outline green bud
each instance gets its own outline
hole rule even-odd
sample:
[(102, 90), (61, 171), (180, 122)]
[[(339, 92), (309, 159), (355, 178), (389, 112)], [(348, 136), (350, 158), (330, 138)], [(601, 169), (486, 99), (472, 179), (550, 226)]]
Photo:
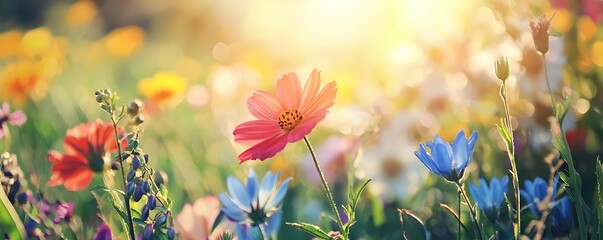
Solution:
[(510, 69), (508, 61), (508, 59), (506, 56), (502, 56), (497, 59), (495, 63), (495, 73), (498, 78), (504, 82), (509, 76), (510, 74)]

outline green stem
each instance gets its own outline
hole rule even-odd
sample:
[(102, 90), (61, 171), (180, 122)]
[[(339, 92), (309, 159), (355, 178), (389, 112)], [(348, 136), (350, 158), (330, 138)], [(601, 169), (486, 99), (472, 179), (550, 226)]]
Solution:
[(458, 214), (459, 212), (458, 219), (458, 239), (460, 240), (461, 238), (461, 192), (459, 191), (457, 191), (458, 195)]
[[(464, 198), (466, 202), (470, 212), (472, 220), (473, 223), (480, 240), (483, 240), (483, 236), (481, 228), (477, 220), (476, 216), (475, 211), (471, 203), (468, 198), (466, 193), (463, 188), (461, 184), (457, 182), (455, 182), (458, 188), (458, 190)], [(460, 208), (459, 210), (459, 217), (460, 215)]]
[(510, 136), (510, 143), (506, 144), (507, 146), (507, 151), (511, 166), (512, 181), (514, 192), (516, 204), (515, 218), (513, 220), (513, 225), (514, 239), (519, 239), (520, 235), (521, 227), (521, 208), (520, 193), (518, 175), (516, 164), (514, 148), (514, 142), (513, 131), (511, 123), (510, 110), (507, 97), (507, 93), (505, 81), (503, 81), (501, 87), (500, 93), (503, 103), (505, 111), (505, 119), (507, 131)]
[[(121, 142), (118, 135), (117, 127), (117, 123), (115, 120), (115, 116), (114, 118), (113, 113), (111, 113), (111, 119), (114, 129), (114, 134), (116, 141), (117, 145), (118, 157), (118, 161), (120, 165), (122, 179), (123, 181), (124, 189), (127, 193), (127, 183), (125, 171), (123, 166), (123, 162), (121, 148)], [(125, 206), (128, 217), (127, 221), (128, 227), (129, 239), (134, 240), (135, 238), (134, 227), (130, 205), (130, 196), (127, 194), (125, 194), (124, 197), (125, 202)]]
[(580, 239), (584, 240), (587, 239), (587, 233), (586, 224), (584, 216), (584, 203), (582, 199), (581, 191), (580, 176), (575, 168), (574, 163), (566, 136), (562, 126), (562, 120), (557, 117), (558, 115), (552, 90), (550, 86), (545, 55), (542, 55), (542, 59), (543, 61), (545, 78), (551, 102), (551, 106), (558, 122), (560, 133), (561, 142), (565, 151), (560, 151), (564, 160), (565, 160), (568, 165), (571, 185), (576, 191), (576, 195), (573, 199), (575, 203), (576, 213), (578, 220), (579, 229), (580, 233)]
[(348, 237), (348, 233), (344, 230), (342, 221), (335, 203), (333, 199), (333, 197), (323, 173), (318, 163), (316, 156), (310, 143), (308, 139), (304, 135), (304, 141), (306, 145), (309, 150), (315, 165), (317, 171), (321, 179), (322, 185), (323, 185), (323, 189), (326, 195), (330, 205), (335, 215), (340, 230), (344, 237), (344, 239), (349, 239)]

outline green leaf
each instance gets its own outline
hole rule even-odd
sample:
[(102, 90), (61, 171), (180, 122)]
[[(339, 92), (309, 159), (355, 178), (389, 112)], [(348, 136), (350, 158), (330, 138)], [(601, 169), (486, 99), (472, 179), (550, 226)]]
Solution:
[(349, 207), (350, 205), (352, 212), (351, 210), (352, 215), (356, 207), (362, 193), (364, 191), (368, 184), (372, 179), (367, 179), (364, 183), (355, 190), (353, 195), (349, 196), (351, 197), (349, 200)]
[[(595, 170), (597, 181), (597, 203), (598, 207), (596, 207), (597, 211), (596, 217), (597, 216), (598, 217), (598, 221), (592, 221), (599, 223), (597, 224), (599, 225), (594, 227), (596, 232), (598, 236), (603, 236), (603, 166), (599, 158), (597, 158), (596, 165), (596, 170)], [(594, 238), (597, 239), (599, 238)]]
[(320, 239), (329, 240), (334, 238), (331, 237), (319, 227), (311, 224), (305, 223), (294, 223), (286, 222), (286, 224), (293, 227), (304, 231)]
[(549, 36), (558, 37), (564, 37), (564, 33), (563, 33), (559, 31), (554, 29), (550, 29), (549, 34)]
[(562, 123), (564, 119), (570, 108), (571, 101), (569, 97), (565, 97), (563, 103), (564, 104), (558, 104), (556, 107), (556, 112), (557, 116), (556, 117), (559, 123)]
[[(126, 232), (128, 228), (128, 217), (124, 210), (125, 208), (123, 202), (125, 194), (121, 191), (113, 189), (109, 189), (104, 186), (98, 185), (91, 188), (91, 192), (95, 198), (101, 210), (101, 214), (104, 216), (111, 216), (113, 215), (110, 208), (105, 207), (110, 204), (114, 211), (118, 213), (120, 220), (121, 226)], [(110, 228), (115, 229), (113, 228), (118, 226), (113, 226)]]
[(9, 239), (14, 240), (21, 240), (26, 238), (26, 234), (24, 226), (16, 212), (13, 206), (10, 202), (3, 190), (0, 190), (0, 229), (9, 235)]
[(142, 227), (146, 226), (146, 222), (141, 219), (137, 217), (133, 217), (133, 221), (136, 225), (137, 224)]
[(101, 185), (97, 185), (93, 187), (92, 187), (90, 191), (94, 193), (99, 192), (106, 192), (111, 194), (115, 193), (120, 195), (120, 197), (125, 198), (126, 194), (123, 191), (115, 189), (110, 189), (105, 186)]
[(402, 224), (404, 237), (405, 239), (416, 240), (426, 240), (427, 238), (426, 230), (422, 221), (408, 210), (404, 209), (398, 209), (399, 214), (400, 216), (400, 220)]
[(222, 211), (220, 211), (220, 212), (214, 221), (214, 223), (211, 229), (211, 231), (212, 233), (215, 229), (221, 222), (225, 216), (225, 213)]
[(374, 226), (380, 226), (385, 223), (384, 208), (383, 204), (381, 200), (377, 195), (371, 194), (372, 209), (372, 213), (373, 221)]

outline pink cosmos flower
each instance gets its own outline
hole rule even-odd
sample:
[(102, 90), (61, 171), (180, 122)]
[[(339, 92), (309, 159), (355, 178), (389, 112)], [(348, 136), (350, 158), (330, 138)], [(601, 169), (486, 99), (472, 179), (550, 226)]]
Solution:
[(273, 156), (280, 151), (290, 142), (296, 142), (311, 132), (318, 122), (324, 119), (329, 109), (334, 103), (337, 90), (336, 82), (330, 82), (320, 89), (321, 81), (320, 72), (314, 68), (303, 89), (297, 75), (291, 72), (283, 76), (276, 84), (276, 95), (263, 91), (257, 91), (247, 100), (247, 106), (250, 112), (258, 119), (242, 123), (236, 127), (233, 133), (235, 142), (253, 144), (253, 146), (237, 156), (241, 163), (248, 160), (264, 160)]
[(5, 134), (3, 129), (7, 127), (7, 123), (12, 125), (21, 126), (27, 119), (26, 115), (22, 112), (23, 111), (18, 110), (12, 113), (9, 112), (10, 108), (9, 104), (7, 103), (3, 103), (2, 107), (0, 110), (0, 139), (4, 137)]
[(192, 204), (185, 204), (179, 215), (176, 218), (175, 225), (179, 235), (179, 238), (187, 240), (218, 240), (224, 231), (232, 233), (236, 232), (236, 227), (233, 222), (225, 221), (221, 223), (212, 231), (213, 224), (220, 212), (220, 202), (216, 196), (206, 196), (198, 199)]

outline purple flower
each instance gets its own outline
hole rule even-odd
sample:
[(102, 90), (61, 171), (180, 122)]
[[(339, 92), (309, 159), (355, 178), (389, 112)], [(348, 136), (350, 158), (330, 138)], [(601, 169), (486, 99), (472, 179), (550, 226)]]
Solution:
[(97, 232), (93, 239), (94, 240), (112, 240), (113, 238), (111, 231), (109, 227), (105, 222), (101, 223), (97, 230)]
[(10, 108), (9, 104), (7, 103), (3, 103), (2, 107), (0, 110), (0, 138), (3, 138), (5, 134), (3, 129), (7, 127), (6, 123), (17, 126), (20, 126), (28, 119), (22, 111), (18, 110), (12, 113), (9, 112)]

